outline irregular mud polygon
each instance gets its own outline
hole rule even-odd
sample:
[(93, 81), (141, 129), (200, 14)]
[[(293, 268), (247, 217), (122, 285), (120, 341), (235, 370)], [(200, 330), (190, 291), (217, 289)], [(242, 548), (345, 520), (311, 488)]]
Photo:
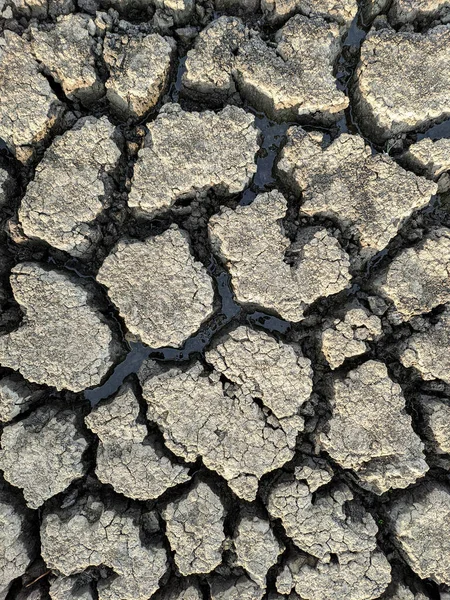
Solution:
[[(390, 566), (382, 552), (377, 547), (377, 527), (372, 516), (360, 506), (347, 486), (340, 484), (315, 492), (308, 480), (304, 481), (306, 475), (312, 476), (314, 469), (305, 471), (297, 468), (293, 477), (286, 476), (274, 484), (269, 493), (267, 507), (273, 518), (280, 518), (287, 534), (296, 546), (309, 554), (292, 553), (277, 578), (276, 585), (278, 592), (288, 594), (294, 589), (306, 600), (341, 599), (346, 591), (358, 600), (365, 600), (379, 597), (390, 581)], [(316, 467), (323, 477), (323, 468), (318, 462)]]
[(128, 199), (129, 206), (150, 217), (169, 208), (179, 199), (193, 197), (198, 192), (214, 189), (219, 193), (230, 195), (241, 192), (249, 183), (256, 170), (254, 159), (258, 148), (258, 130), (254, 125), (254, 117), (240, 108), (228, 106), (217, 114), (210, 111), (200, 112), (184, 112), (178, 104), (165, 104), (156, 119), (149, 124), (149, 133), (146, 147), (139, 151), (138, 160), (135, 166), (131, 190)]
[(174, 559), (178, 569), (182, 575), (189, 575), (197, 573), (208, 573), (216, 568), (222, 561), (222, 545), (225, 539), (223, 524), (225, 513), (221, 498), (205, 482), (198, 482), (185, 496), (170, 503), (163, 509), (162, 515), (166, 523), (166, 534), (171, 547), (174, 552)]
[(278, 541), (274, 534), (269, 521), (259, 517), (251, 509), (242, 514), (237, 526), (233, 542), (237, 557), (236, 564), (242, 566), (246, 571), (254, 582), (263, 590), (266, 586), (266, 577), (269, 570), (272, 566), (276, 564), (279, 556), (284, 550), (284, 545)]
[(446, 0), (393, 0), (388, 14), (390, 22), (395, 26), (403, 25), (409, 23), (416, 22), (414, 21), (429, 23), (435, 19), (441, 17), (448, 17), (450, 13), (450, 3)]
[(258, 398), (280, 419), (286, 419), (286, 426), (291, 418), (295, 424), (298, 407), (308, 399), (312, 391), (312, 371), (309, 359), (302, 357), (300, 350), (276, 340), (264, 332), (253, 330), (247, 327), (239, 327), (221, 339), (217, 345), (206, 352), (206, 360), (228, 380), (240, 386), (242, 394)]
[(188, 337), (196, 332), (201, 325), (213, 312), (214, 292), (211, 279), (203, 265), (195, 260), (191, 252), (188, 234), (174, 225), (162, 234), (143, 241), (122, 240), (105, 260), (98, 273), (97, 280), (107, 287), (109, 296), (118, 308), (130, 332), (143, 342), (154, 348), (170, 346), (180, 347)]
[(308, 133), (301, 128), (290, 128), (287, 135), (287, 142), (281, 153), (277, 168), (279, 177), (298, 194), (302, 194), (301, 212), (311, 216), (318, 215), (333, 218), (356, 235), (366, 256), (383, 249), (396, 234), (406, 218), (415, 210), (426, 205), (437, 190), (436, 184), (404, 170), (386, 155), (372, 155), (371, 149), (360, 135), (342, 134), (326, 147), (316, 134)]
[(331, 400), (332, 414), (328, 431), (320, 435), (321, 446), (344, 468), (354, 470), (362, 487), (376, 493), (381, 494), (392, 488), (404, 488), (414, 482), (426, 473), (428, 466), (424, 459), (422, 442), (412, 429), (411, 418), (405, 411), (405, 401), (400, 386), (391, 380), (384, 364), (377, 361), (369, 360), (347, 374), (344, 379), (338, 377), (334, 379)]
[(194, 99), (201, 100), (213, 105), (220, 105), (233, 95), (236, 91), (233, 75), (233, 68), (235, 61), (235, 53), (246, 37), (246, 29), (240, 18), (223, 16), (211, 23), (199, 33), (196, 39), (195, 47), (188, 51), (185, 65), (186, 69), (182, 77), (182, 90), (184, 94)]
[(13, 580), (22, 575), (36, 555), (36, 541), (33, 537), (31, 511), (22, 506), (18, 499), (7, 492), (2, 483), (0, 489), (0, 599), (5, 600)]
[(448, 398), (433, 397), (423, 394), (419, 396), (419, 401), (423, 418), (426, 426), (424, 433), (433, 451), (438, 454), (450, 454), (450, 430), (448, 426), (450, 415), (450, 406)]
[(85, 419), (86, 424), (100, 439), (96, 459), (96, 475), (103, 483), (112, 485), (115, 490), (130, 498), (145, 501), (159, 497), (169, 488), (189, 480), (186, 467), (174, 465), (153, 436), (148, 436), (147, 427), (144, 423), (138, 423), (138, 417), (140, 411), (138, 401), (130, 385), (125, 383), (114, 398), (106, 403), (98, 405)]
[(309, 18), (297, 14), (281, 29), (275, 34), (276, 49), (270, 46), (257, 35), (239, 47), (234, 69), (234, 75), (239, 91), (254, 107), (265, 112), (270, 118), (289, 120), (307, 119), (329, 124), (338, 119), (343, 110), (348, 106), (348, 99), (342, 91), (338, 90), (333, 72), (333, 66), (341, 48), (339, 29), (335, 23), (330, 23), (319, 17)]
[(75, 480), (83, 476), (87, 468), (83, 461), (83, 453), (89, 445), (79, 427), (77, 415), (72, 411), (49, 406), (38, 409), (25, 419), (13, 424), (5, 426), (1, 435), (0, 468), (6, 480), (16, 487), (21, 488), (29, 508), (39, 508), (46, 500), (63, 491)]
[(15, 373), (0, 379), (0, 421), (7, 422), (11, 420), (29, 407), (34, 402), (42, 398), (45, 392), (42, 388), (28, 382), (17, 373)]
[(448, 94), (450, 65), (450, 25), (441, 25), (423, 33), (399, 32), (388, 29), (372, 30), (362, 43), (360, 59), (356, 73), (355, 96), (355, 110), (363, 130), (374, 139), (381, 141), (401, 133), (426, 128), (433, 124), (450, 116), (450, 99)]
[(327, 563), (331, 561), (330, 554), (341, 554), (371, 551), (375, 549), (377, 528), (373, 519), (368, 512), (360, 520), (357, 510), (354, 517), (348, 516), (343, 506), (354, 498), (348, 486), (335, 487), (332, 491), (322, 494), (317, 492), (313, 500), (313, 494), (306, 483), (297, 479), (292, 480), (288, 479), (275, 484), (269, 494), (267, 505), (269, 512), (273, 518), (280, 518), (287, 534), (298, 548)]
[(398, 347), (400, 361), (407, 368), (414, 367), (419, 373), (422, 378), (427, 381), (435, 379), (441, 379), (450, 385), (450, 306), (445, 304), (445, 310), (440, 314), (436, 323), (434, 324), (429, 323), (425, 329), (419, 332), (415, 332), (404, 342)]
[(377, 277), (374, 282), (375, 289), (383, 295), (393, 301), (395, 308), (405, 320), (417, 315), (429, 312), (437, 306), (450, 301), (450, 284), (449, 280), (450, 266), (450, 230), (442, 227), (431, 231), (417, 246), (402, 250), (393, 260)]
[(88, 255), (101, 237), (99, 227), (93, 222), (111, 200), (112, 184), (108, 174), (117, 164), (120, 158), (120, 151), (114, 140), (116, 130), (107, 118), (86, 117), (78, 121), (73, 128), (54, 140), (37, 167), (34, 180), (29, 183), (19, 211), (19, 219), (25, 234), (29, 237), (44, 240), (53, 246), (78, 257)]
[[(232, 406), (220, 382), (206, 377), (201, 367), (198, 363), (184, 373), (179, 369), (174, 369), (143, 382), (143, 393), (149, 404), (148, 418), (156, 421), (162, 430), (168, 447), (176, 454), (193, 463), (201, 455), (206, 466), (223, 476), (238, 496), (251, 500), (255, 498), (259, 479), (263, 474), (280, 466), (292, 458), (297, 431), (284, 432), (274, 419), (275, 428), (267, 424), (264, 412), (250, 399), (237, 397)], [(199, 412), (200, 406), (205, 414), (204, 423), (193, 423)], [(168, 402), (172, 408), (172, 415), (167, 412)], [(298, 432), (302, 428), (299, 422)], [(229, 394), (233, 397), (231, 389)]]
[(47, 510), (44, 515), (41, 528), (42, 555), (49, 569), (54, 569), (67, 576), (82, 572), (91, 566), (105, 565), (114, 571), (113, 575), (101, 580), (98, 585), (98, 600), (147, 600), (159, 587), (159, 581), (166, 571), (168, 565), (166, 552), (161, 542), (156, 540), (146, 540), (142, 528), (145, 523), (145, 514), (134, 508), (111, 508), (94, 497), (80, 497), (76, 503), (56, 511)]
[(450, 585), (450, 494), (447, 488), (436, 483), (426, 483), (405, 493), (391, 505), (389, 515), (393, 537), (408, 564), (423, 579), (429, 578), (439, 583)]
[(433, 140), (429, 138), (425, 138), (411, 145), (406, 153), (402, 155), (401, 160), (406, 164), (408, 168), (425, 175), (425, 176), (438, 182), (438, 191), (442, 193), (448, 191), (450, 187), (450, 175), (446, 172), (450, 170), (450, 139), (443, 138), (437, 140)]
[(0, 87), (2, 91), (2, 96), (0, 102), (0, 137), (19, 161), (26, 162), (30, 160), (34, 154), (36, 145), (44, 141), (54, 126), (58, 123), (63, 112), (63, 106), (53, 92), (47, 80), (39, 71), (37, 62), (33, 58), (30, 45), (22, 38), (12, 31), (5, 31), (0, 39)]
[[(282, 194), (275, 190), (268, 193), (258, 195), (250, 205), (239, 206), (234, 210), (224, 207), (219, 214), (212, 217), (209, 223), (209, 235), (212, 246), (230, 272), (234, 291), (239, 302), (267, 310), (276, 311), (282, 318), (292, 321), (301, 321), (305, 307), (320, 297), (336, 293), (346, 288), (350, 279), (348, 258), (335, 239), (323, 228), (306, 228), (298, 232), (297, 240), (293, 245), (285, 233), (282, 222), (287, 210), (287, 202)], [(285, 259), (288, 249), (294, 257), (290, 266)]]
[(302, 303), (309, 305), (322, 297), (328, 297), (350, 287), (351, 276), (349, 271), (350, 261), (347, 253), (343, 250), (338, 241), (329, 231), (322, 227), (312, 227), (299, 228), (294, 243), (289, 247), (289, 252), (292, 262), (292, 266), (297, 282), (301, 283), (302, 291), (300, 296)]
[(271, 21), (278, 23), (286, 20), (296, 13), (299, 13), (309, 17), (317, 16), (335, 21), (344, 29), (348, 29), (356, 15), (358, 10), (358, 5), (356, 0), (344, 0), (340, 2), (333, 0), (261, 0), (261, 7)]
[(327, 562), (317, 561), (316, 563), (304, 555), (295, 555), (288, 560), (276, 583), (278, 591), (285, 594), (295, 589), (299, 596), (293, 596), (292, 600), (340, 600), (344, 598), (352, 600), (372, 600), (380, 598), (391, 581), (391, 566), (381, 551), (376, 550), (372, 552), (362, 552), (341, 554), (336, 562)]
[(61, 18), (52, 26), (35, 25), (31, 29), (31, 48), (36, 58), (56, 81), (61, 84), (63, 91), (69, 99), (77, 99), (88, 106), (98, 100), (104, 93), (104, 86), (100, 79), (96, 70), (95, 55), (96, 42), (92, 34), (94, 24), (88, 15), (78, 14), (71, 14)]
[(145, 36), (136, 36), (107, 33), (105, 38), (103, 56), (109, 71), (109, 77), (106, 83), (106, 94), (113, 111), (123, 118), (141, 118), (149, 111), (154, 108), (166, 90), (173, 56), (176, 45), (172, 38), (164, 38), (156, 33)]
[[(279, 467), (292, 458), (297, 436), (303, 430), (303, 420), (298, 412), (302, 404), (308, 399), (311, 389), (311, 372), (305, 360), (300, 357), (298, 365), (292, 364), (302, 392), (290, 397), (289, 385), (286, 390), (284, 401), (278, 402), (270, 397), (261, 399), (261, 392), (257, 389), (256, 396), (263, 404), (263, 408), (253, 400), (254, 389), (251, 378), (247, 382), (244, 371), (227, 370), (224, 374), (227, 380), (220, 382), (221, 367), (209, 375), (198, 362), (183, 369), (176, 367), (164, 370), (151, 361), (141, 369), (140, 376), (144, 397), (149, 405), (148, 418), (159, 425), (169, 449), (186, 460), (193, 463), (200, 455), (207, 467), (216, 471), (226, 479), (232, 489), (238, 496), (250, 500), (255, 498), (260, 476)], [(289, 346), (279, 344), (266, 334), (260, 333), (261, 341), (244, 336), (243, 344), (251, 355), (258, 356), (258, 352), (264, 353), (264, 346), (275, 351), (274, 358), (270, 354), (259, 364), (265, 369), (258, 380), (263, 384), (271, 369), (278, 369), (279, 354), (291, 363), (293, 355)], [(217, 348), (215, 352), (227, 354), (226, 344)], [(238, 334), (243, 335), (246, 329), (238, 329)], [(230, 360), (234, 360), (231, 353), (235, 344), (231, 344)], [(213, 365), (216, 354), (211, 354)]]
[(333, 470), (326, 460), (315, 456), (304, 456), (295, 468), (295, 478), (299, 481), (305, 480), (306, 483), (311, 493), (312, 493), (332, 481), (334, 474)]
[(21, 324), (15, 331), (0, 337), (0, 364), (19, 371), (29, 381), (78, 392), (100, 383), (120, 355), (121, 349), (114, 333), (103, 315), (93, 305), (92, 292), (79, 282), (75, 282), (66, 272), (50, 270), (36, 263), (20, 263), (12, 269), (11, 282), (15, 299), (21, 305), (24, 315)]
[(382, 333), (382, 327), (380, 319), (375, 315), (370, 314), (366, 309), (359, 306), (348, 310), (342, 318), (326, 323), (321, 334), (321, 349), (328, 363), (333, 370), (337, 368), (343, 364), (347, 358), (357, 356), (363, 354), (370, 349), (367, 343), (379, 337)]

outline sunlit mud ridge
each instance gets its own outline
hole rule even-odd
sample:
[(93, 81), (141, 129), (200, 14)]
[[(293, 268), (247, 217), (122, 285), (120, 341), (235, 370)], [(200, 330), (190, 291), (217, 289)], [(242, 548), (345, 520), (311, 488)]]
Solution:
[(450, 0), (0, 0), (0, 600), (450, 600)]

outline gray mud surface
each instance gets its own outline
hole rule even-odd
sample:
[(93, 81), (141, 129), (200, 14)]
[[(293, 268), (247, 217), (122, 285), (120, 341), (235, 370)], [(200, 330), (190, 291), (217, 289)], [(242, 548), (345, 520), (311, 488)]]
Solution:
[(450, 1), (444, 0), (103, 0), (0, 0), (0, 600), (450, 600)]

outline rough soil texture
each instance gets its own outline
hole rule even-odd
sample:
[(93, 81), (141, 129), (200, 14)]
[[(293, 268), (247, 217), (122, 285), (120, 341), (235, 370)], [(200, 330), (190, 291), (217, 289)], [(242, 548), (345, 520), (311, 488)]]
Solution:
[(77, 415), (73, 411), (47, 406), (35, 411), (27, 418), (17, 423), (5, 426), (2, 436), (2, 448), (0, 452), (0, 468), (6, 480), (14, 486), (22, 489), (26, 502), (30, 508), (39, 508), (46, 500), (64, 490), (75, 480), (82, 477), (86, 469), (83, 459), (83, 454), (89, 444), (77, 424)]
[(45, 391), (38, 386), (27, 381), (17, 373), (5, 376), (0, 381), (0, 421), (8, 422), (25, 410), (32, 404), (45, 395)]
[[(276, 581), (277, 590), (285, 595), (294, 589), (303, 598), (341, 598), (350, 585), (356, 598), (377, 598), (386, 588), (390, 580), (390, 566), (383, 554), (378, 548), (376, 539), (377, 527), (373, 518), (356, 502), (350, 489), (345, 485), (334, 486), (326, 491), (314, 493), (303, 473), (296, 470), (295, 476), (280, 481), (269, 491), (268, 510), (273, 517), (279, 518), (296, 547), (307, 554), (296, 551), (292, 553)], [(311, 561), (307, 555), (316, 559)]]
[(450, 161), (449, 157), (450, 151), (450, 140), (443, 138), (435, 140), (428, 138), (425, 138), (412, 145), (404, 155), (402, 159), (407, 166), (414, 171), (438, 182), (438, 191), (443, 192), (449, 191), (450, 186), (450, 180), (447, 171), (450, 171)]
[(233, 76), (233, 69), (235, 62), (235, 54), (239, 47), (246, 39), (246, 29), (241, 19), (234, 17), (223, 16), (215, 20), (198, 35), (194, 48), (188, 52), (185, 65), (186, 69), (182, 77), (182, 90), (184, 94), (196, 100), (204, 101), (214, 105), (220, 105), (232, 97), (236, 90), (235, 82)]
[(0, 600), (450, 600), (450, 0), (48, 0), (0, 0)]
[[(301, 229), (293, 245), (285, 233), (282, 222), (287, 210), (286, 198), (277, 191), (259, 195), (249, 206), (240, 206), (235, 210), (224, 208), (209, 221), (210, 243), (231, 274), (233, 289), (239, 302), (265, 309), (271, 309), (288, 321), (301, 321), (305, 307), (319, 298), (335, 294), (346, 288), (350, 280), (348, 257), (337, 241), (325, 228), (315, 227)], [(284, 259), (289, 250), (294, 258), (291, 266)]]
[(450, 453), (450, 433), (447, 426), (450, 413), (450, 407), (446, 400), (438, 397), (429, 396), (424, 394), (419, 397), (421, 413), (428, 429), (425, 430), (426, 440), (434, 453), (438, 455), (445, 455)]
[[(135, 508), (110, 508), (95, 497), (89, 496), (80, 499), (69, 507), (45, 512), (41, 527), (42, 555), (48, 566), (66, 576), (81, 572), (89, 566), (104, 565), (115, 572), (98, 583), (98, 597), (102, 600), (144, 600), (159, 588), (158, 581), (164, 574), (168, 565), (166, 551), (159, 539), (145, 539), (145, 528), (149, 521), (154, 522), (152, 515)], [(156, 537), (156, 532), (150, 532)]]
[(8, 171), (4, 169), (0, 169), (0, 205), (4, 204), (7, 198), (8, 192), (8, 184), (9, 176)]
[[(303, 420), (299, 413), (300, 407), (308, 400), (312, 390), (310, 362), (289, 346), (278, 342), (265, 333), (254, 333), (246, 328), (239, 328), (207, 353), (206, 360), (214, 365), (214, 372), (208, 373), (198, 361), (184, 369), (178, 368), (163, 369), (154, 363), (146, 364), (140, 374), (144, 397), (148, 403), (148, 417), (159, 425), (170, 450), (187, 461), (194, 462), (199, 456), (209, 468), (223, 476), (237, 496), (250, 500), (256, 497), (259, 478), (292, 458), (298, 433), (303, 430)], [(270, 369), (283, 371), (284, 364), (293, 378), (280, 378), (280, 387), (275, 394), (269, 393), (273, 383), (266, 379)], [(237, 362), (241, 352), (245, 362)], [(199, 410), (204, 411), (204, 417), (198, 418)]]
[(449, 274), (450, 266), (448, 259), (450, 255), (450, 230), (446, 228), (438, 228), (430, 232), (423, 241), (411, 248), (407, 248), (399, 254), (379, 276), (375, 283), (375, 287), (383, 296), (392, 301), (396, 309), (405, 320), (414, 316), (429, 312), (440, 304), (444, 304), (450, 300)]
[(7, 597), (11, 582), (22, 574), (36, 555), (36, 543), (30, 533), (32, 513), (25, 508), (22, 501), (9, 493), (7, 489), (2, 486), (0, 490), (0, 595), (2, 599)]
[(243, 514), (236, 529), (236, 534), (233, 542), (237, 557), (236, 564), (242, 566), (250, 576), (253, 581), (263, 589), (266, 585), (266, 576), (271, 567), (277, 563), (279, 557), (284, 550), (284, 545), (276, 537), (271, 528), (269, 520), (260, 518), (250, 510)]
[(95, 69), (95, 39), (92, 34), (95, 30), (94, 22), (86, 15), (78, 14), (64, 16), (52, 26), (48, 27), (37, 25), (31, 28), (31, 48), (35, 57), (44, 67), (49, 74), (61, 85), (64, 92), (69, 99), (77, 98), (84, 104), (90, 105), (100, 98), (104, 93), (104, 86)]
[(53, 92), (47, 80), (39, 71), (37, 62), (34, 60), (30, 44), (12, 31), (5, 31), (0, 48), (0, 86), (2, 90), (2, 98), (0, 104), (0, 137), (18, 160), (25, 162), (31, 158), (34, 152), (33, 146), (43, 141), (60, 118), (63, 111), (63, 106)]
[(271, 21), (279, 22), (285, 20), (296, 13), (300, 13), (309, 17), (314, 16), (320, 16), (334, 21), (347, 30), (358, 11), (358, 5), (356, 0), (344, 0), (338, 3), (333, 0), (261, 0), (261, 6)]
[(110, 484), (117, 492), (131, 498), (145, 501), (157, 498), (170, 488), (190, 480), (186, 467), (172, 462), (154, 436), (149, 435), (145, 423), (139, 422), (140, 407), (135, 394), (129, 385), (124, 385), (112, 402), (99, 405), (85, 418), (86, 424), (99, 438), (96, 462), (96, 473), (99, 480), (106, 484)]
[[(134, 169), (133, 184), (128, 199), (129, 206), (150, 217), (169, 208), (179, 199), (193, 197), (198, 192), (214, 189), (227, 194), (235, 194), (241, 191), (247, 186), (256, 170), (254, 158), (258, 148), (258, 131), (254, 126), (253, 116), (234, 106), (228, 106), (217, 114), (210, 111), (185, 113), (178, 104), (170, 104), (164, 106), (150, 126), (148, 143), (140, 152)], [(177, 164), (178, 168), (174, 171), (173, 164)]]
[(190, 251), (189, 238), (186, 232), (174, 226), (159, 236), (153, 237), (143, 242), (125, 240), (120, 242), (106, 259), (97, 276), (97, 280), (107, 287), (111, 299), (117, 306), (127, 325), (129, 331), (151, 347), (179, 346), (200, 327), (203, 321), (213, 313), (214, 292), (211, 279), (203, 265), (194, 259)]
[(332, 218), (358, 235), (362, 250), (366, 256), (383, 249), (397, 232), (404, 221), (414, 210), (426, 206), (437, 189), (435, 184), (404, 170), (387, 156), (378, 154), (373, 156), (370, 148), (361, 136), (342, 134), (326, 147), (322, 138), (299, 128), (293, 128), (288, 131), (287, 141), (277, 165), (278, 172), (296, 194), (302, 194), (300, 211), (311, 216), (320, 215)]
[(450, 305), (445, 305), (444, 311), (439, 316), (435, 324), (427, 323), (423, 331), (414, 332), (399, 348), (400, 354), (400, 360), (405, 367), (412, 367), (418, 371), (423, 379), (427, 381), (437, 379), (450, 383), (450, 357), (447, 352), (450, 347), (450, 333), (449, 329), (450, 321)]
[(438, 18), (447, 18), (450, 13), (450, 5), (448, 0), (394, 0), (388, 13), (390, 22), (397, 27), (407, 23), (417, 22), (422, 23), (429, 23)]
[[(337, 600), (351, 593), (352, 597), (364, 600), (371, 600), (375, 598), (382, 598), (391, 578), (391, 570), (388, 562), (382, 552), (376, 550), (372, 551), (343, 553), (339, 555), (338, 563), (317, 561), (314, 565), (305, 555), (294, 553), (288, 560), (276, 583), (277, 589), (284, 595), (289, 594), (288, 598), (295, 600), (306, 598), (310, 600), (318, 600), (322, 598)], [(288, 593), (295, 588), (298, 596)]]
[(120, 347), (114, 333), (103, 315), (95, 308), (90, 305), (90, 291), (79, 283), (70, 279), (69, 275), (63, 272), (44, 268), (40, 265), (32, 263), (21, 263), (14, 268), (11, 275), (11, 283), (15, 298), (20, 304), (24, 313), (22, 321), (18, 329), (0, 338), (0, 363), (4, 366), (17, 370), (29, 381), (74, 391), (80, 391), (86, 388), (100, 383), (120, 355)]
[(84, 582), (81, 577), (73, 576), (75, 577), (66, 577), (58, 576), (50, 582), (49, 597), (50, 595), (51, 600), (70, 600), (73, 598), (77, 598), (80, 600), (94, 600), (94, 597), (92, 587)]
[(384, 364), (376, 361), (367, 361), (357, 368), (349, 372), (344, 380), (336, 377), (332, 384), (331, 406), (332, 416), (326, 431), (320, 435), (320, 444), (335, 461), (345, 468), (354, 470), (362, 486), (380, 495), (391, 488), (406, 487), (424, 475), (428, 469), (423, 452), (423, 445), (411, 426), (411, 417), (405, 412), (405, 402), (400, 386), (391, 380)]
[(223, 528), (224, 510), (220, 497), (205, 483), (199, 481), (189, 492), (186, 496), (168, 504), (162, 511), (162, 516), (166, 523), (166, 533), (170, 546), (174, 553), (174, 560), (181, 575), (189, 575), (197, 573), (209, 573), (222, 562), (222, 545), (225, 540), (225, 536)]
[(131, 117), (141, 118), (149, 111), (155, 107), (161, 95), (166, 90), (171, 64), (172, 55), (175, 48), (172, 38), (166, 39), (157, 34), (153, 34), (143, 37), (122, 36), (108, 33), (105, 40), (104, 59), (110, 72), (110, 76), (106, 83), (106, 95), (111, 105), (113, 112), (125, 118)]
[(219, 575), (211, 577), (208, 582), (210, 587), (210, 594), (211, 600), (260, 600), (264, 594), (264, 589), (262, 589), (250, 579), (244, 575), (226, 578)]
[(308, 18), (297, 14), (281, 29), (275, 34), (276, 50), (259, 37), (254, 37), (239, 47), (234, 67), (235, 79), (240, 92), (256, 109), (266, 112), (271, 118), (293, 120), (300, 118), (314, 117), (318, 122), (329, 123), (339, 118), (342, 112), (348, 105), (348, 99), (337, 87), (333, 71), (333, 66), (340, 49), (340, 36), (338, 26), (319, 17)]
[[(450, 583), (450, 566), (448, 561), (449, 551), (449, 529), (450, 495), (447, 489), (439, 485), (425, 484), (416, 488), (407, 496), (393, 502), (390, 513), (390, 517), (394, 539), (408, 564), (423, 578), (429, 578), (439, 583)], [(433, 540), (431, 544), (422, 544), (424, 539)]]
[(78, 257), (88, 253), (101, 236), (99, 229), (93, 222), (107, 204), (112, 191), (112, 182), (108, 178), (108, 174), (116, 165), (120, 157), (120, 152), (114, 140), (115, 128), (106, 117), (98, 120), (91, 116), (78, 121), (72, 129), (56, 139), (46, 152), (36, 171), (34, 179), (28, 186), (18, 214), (25, 235), (44, 240), (53, 246)]
[(360, 61), (356, 72), (355, 95), (355, 110), (359, 113), (363, 129), (370, 136), (377, 140), (384, 140), (395, 134), (426, 128), (434, 122), (448, 118), (450, 114), (450, 101), (447, 93), (448, 83), (446, 76), (436, 78), (434, 65), (439, 64), (441, 69), (448, 73), (450, 64), (450, 25), (441, 25), (424, 33), (398, 32), (388, 29), (370, 32), (362, 44)]
[(347, 358), (361, 355), (369, 350), (369, 346), (367, 342), (379, 338), (382, 332), (382, 325), (380, 320), (377, 316), (372, 314), (367, 310), (359, 306), (354, 308), (349, 309), (342, 318), (326, 323), (321, 334), (321, 341), (322, 351), (331, 369), (335, 369), (341, 366)]

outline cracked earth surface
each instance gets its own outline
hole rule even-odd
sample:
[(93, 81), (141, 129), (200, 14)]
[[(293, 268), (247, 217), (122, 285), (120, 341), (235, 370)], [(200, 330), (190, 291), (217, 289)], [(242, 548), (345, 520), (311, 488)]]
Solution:
[(449, 0), (133, 0), (0, 0), (0, 600), (450, 600), (450, 4)]

